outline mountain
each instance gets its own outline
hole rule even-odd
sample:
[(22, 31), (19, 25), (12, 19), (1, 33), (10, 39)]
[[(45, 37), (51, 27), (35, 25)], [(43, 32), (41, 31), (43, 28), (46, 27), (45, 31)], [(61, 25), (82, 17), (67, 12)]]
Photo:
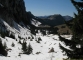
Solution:
[[(36, 16), (43, 19), (49, 18), (48, 17), (48, 16)], [(50, 15), (49, 14), (49, 16), (50, 16)]]
[(23, 0), (10, 0), (12, 1), (8, 0), (7, 1), (5, 0), (0, 0), (0, 18), (1, 18), (6, 21), (6, 22), (12, 26), (13, 26), (13, 21), (17, 22), (18, 23), (23, 22), (24, 24), (28, 24), (27, 12), (26, 11), (25, 4)]
[(53, 14), (55, 15), (51, 15), (44, 17), (46, 18), (42, 17), (44, 18), (40, 17), (38, 18), (41, 18), (45, 23), (46, 24), (42, 24), (40, 25), (45, 25), (54, 26), (64, 24), (64, 20), (66, 20), (61, 16), (63, 15), (57, 14)]
[(62, 17), (67, 21), (68, 21), (74, 18), (72, 17), (67, 15)]
[[(61, 16), (67, 21), (68, 21), (72, 19), (74, 17), (72, 17), (68, 15), (64, 16)], [(36, 16), (42, 19), (48, 19), (50, 17), (48, 16), (53, 16), (53, 15), (49, 15), (47, 16)], [(57, 15), (61, 15), (59, 14), (54, 14)]]
[[(0, 23), (2, 23), (2, 25), (0, 25), (0, 29), (3, 28), (1, 29), (5, 31), (6, 28), (8, 32), (9, 31), (9, 33), (6, 33), (8, 34), (4, 36), (6, 37), (2, 37), (2, 35), (0, 35), (0, 43), (2, 41), (3, 46), (6, 46), (6, 49), (5, 49), (7, 52), (7, 56), (2, 56), (4, 55), (0, 53), (0, 59), (3, 60), (24, 60), (22, 59), (27, 60), (27, 59), (32, 60), (38, 60), (36, 59), (41, 60), (48, 60), (52, 58), (54, 59), (52, 60), (58, 60), (56, 59), (62, 60), (64, 57), (64, 59), (68, 57), (63, 55), (65, 55), (59, 47), (59, 43), (61, 43), (59, 40), (58, 35), (56, 35), (50, 34), (49, 36), (48, 32), (46, 36), (45, 34), (45, 37), (39, 29), (37, 34), (36, 32), (36, 35), (31, 34), (31, 30), (29, 30), (26, 26), (25, 27), (23, 23), (21, 23), (23, 26), (20, 25), (14, 21), (14, 27), (12, 27), (2, 19), (0, 19)], [(25, 41), (28, 48), (29, 44), (31, 46), (33, 50), (31, 54), (25, 54), (23, 50), (22, 49), (23, 44)], [(71, 35), (66, 36), (68, 35), (61, 35), (64, 37), (68, 39), (72, 38), (71, 37)], [(0, 50), (1, 52), (1, 48), (0, 46)], [(5, 25), (5, 29), (4, 27)], [(1, 32), (0, 34), (2, 34)], [(52, 50), (54, 51), (51, 51)]]
[[(41, 23), (43, 24), (47, 24), (52, 25), (52, 23), (55, 24), (51, 21), (54, 21), (57, 19), (60, 21), (58, 21), (61, 25), (63, 21), (61, 20), (64, 20), (62, 16), (60, 15), (49, 16), (49, 19), (48, 17), (47, 21), (50, 20), (49, 22), (47, 22), (44, 20), (34, 16), (31, 12), (27, 12), (26, 9), (25, 5), (24, 0), (0, 0), (0, 60), (24, 60), (22, 59), (27, 60), (51, 60), (49, 59), (54, 60), (58, 60), (56, 59), (62, 60), (63, 58), (67, 58), (66, 54), (64, 57), (63, 53), (64, 54), (60, 48), (59, 47), (59, 43), (62, 43), (59, 40), (58, 35), (49, 34), (48, 31), (49, 30), (40, 29), (42, 30), (37, 30), (34, 25), (38, 25), (37, 26)], [(70, 39), (71, 35), (68, 35), (68, 37), (65, 37), (63, 34), (63, 37), (68, 38)], [(49, 23), (52, 22), (51, 24)], [(37, 22), (38, 20), (38, 24)]]

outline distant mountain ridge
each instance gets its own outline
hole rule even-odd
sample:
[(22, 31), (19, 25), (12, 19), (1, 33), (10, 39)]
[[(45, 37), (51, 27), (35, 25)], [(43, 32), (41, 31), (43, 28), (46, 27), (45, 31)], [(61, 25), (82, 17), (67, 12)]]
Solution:
[(68, 21), (74, 18), (72, 17), (67, 15), (62, 17), (67, 21)]
[[(68, 21), (72, 19), (73, 17), (66, 15), (67, 16), (63, 16), (59, 14), (54, 14), (54, 15), (42, 16), (37, 16), (37, 17), (42, 19), (43, 21), (47, 23), (47, 24), (48, 25), (51, 26), (55, 26), (59, 25), (64, 24), (64, 21)], [(45, 26), (46, 24), (40, 24)]]
[[(61, 14), (48, 15), (48, 16), (37, 16), (38, 18), (42, 19), (42, 22), (41, 23), (42, 23), (41, 25), (45, 26), (44, 25), (49, 25), (49, 26), (57, 26), (58, 25), (64, 24), (64, 21), (68, 21), (74, 18), (73, 17), (69, 16), (70, 15), (62, 16)], [(44, 24), (43, 22), (45, 22)], [(47, 23), (45, 24), (45, 23)]]
[[(72, 17), (68, 15), (63, 16), (61, 15), (67, 22), (68, 21), (72, 19), (74, 17)], [(54, 16), (52, 15), (49, 15), (45, 16), (36, 16), (42, 19), (45, 19), (49, 17), (50, 16)], [(59, 15), (61, 14), (53, 14), (55, 15)]]

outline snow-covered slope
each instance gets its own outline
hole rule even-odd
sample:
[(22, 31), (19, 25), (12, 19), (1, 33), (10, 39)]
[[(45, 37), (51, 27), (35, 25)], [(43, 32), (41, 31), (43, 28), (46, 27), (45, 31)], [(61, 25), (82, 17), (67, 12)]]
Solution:
[(32, 19), (31, 21), (31, 25), (32, 24), (37, 27), (41, 24), (40, 22), (34, 19)]
[[(0, 60), (63, 60), (63, 58), (67, 58), (67, 56), (63, 53), (65, 52), (61, 52), (63, 51), (59, 48), (59, 43), (63, 44), (59, 41), (58, 35), (51, 35), (53, 34), (44, 36), (42, 34), (38, 33), (36, 33), (36, 36), (30, 33), (30, 31), (27, 27), (23, 26), (23, 22), (22, 25), (22, 26), (18, 24), (14, 21), (13, 24), (14, 22), (14, 27), (9, 26), (6, 22), (2, 20), (2, 21), (6, 27), (8, 31), (9, 30), (11, 35), (12, 33), (15, 37), (15, 39), (11, 38), (6, 36), (5, 38), (0, 37), (0, 40), (1, 38), (3, 45), (5, 42), (7, 46), (6, 51), (7, 49), (8, 53), (7, 57), (3, 56), (0, 56)], [(27, 47), (29, 44), (32, 46), (33, 52), (29, 55), (25, 54), (21, 54), (23, 53), (22, 48), (22, 44), (20, 44), (19, 41), (20, 39), (21, 43), (23, 43), (24, 39), (27, 43)], [(70, 35), (68, 36), (63, 36), (65, 37), (69, 39), (70, 39), (71, 36)], [(37, 40), (38, 42), (38, 38), (41, 38), (42, 42), (41, 40), (38, 44)], [(49, 51), (53, 48), (54, 51), (52, 52), (53, 51)], [(14, 46), (11, 45), (14, 44)]]

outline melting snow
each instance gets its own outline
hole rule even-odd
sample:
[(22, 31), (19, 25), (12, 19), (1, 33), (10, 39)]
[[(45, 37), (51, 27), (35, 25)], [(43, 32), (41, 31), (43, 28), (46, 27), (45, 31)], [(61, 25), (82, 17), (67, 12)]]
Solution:
[[(13, 28), (9, 26), (5, 21), (4, 24), (8, 27), (9, 30), (15, 34), (16, 39), (12, 39), (13, 38), (5, 37), (5, 38), (0, 37), (1, 39), (4, 39), (2, 41), (3, 43), (6, 42), (7, 45), (7, 49), (9, 49), (9, 51), (8, 51), (8, 56), (6, 57), (0, 55), (0, 60), (63, 60), (63, 58), (67, 58), (67, 56), (66, 55), (64, 56), (64, 53), (62, 53), (62, 50), (59, 48), (59, 43), (62, 43), (59, 41), (58, 35), (53, 35), (51, 34), (51, 35), (42, 36), (41, 34), (37, 33), (36, 37), (33, 35), (34, 38), (33, 41), (30, 41), (30, 39), (26, 39), (26, 37), (28, 38), (28, 37), (31, 37), (32, 34), (30, 33), (30, 30), (29, 30), (25, 27), (24, 28), (16, 23), (14, 22), (14, 25), (17, 25), (17, 27), (15, 26), (17, 28), (18, 26), (19, 30), (18, 29)], [(27, 45), (30, 43), (33, 49), (33, 51), (32, 54), (29, 55), (26, 55), (26, 54), (22, 54), (22, 45), (17, 42), (19, 42), (19, 39), (18, 36), (20, 36), (25, 39), (21, 39), (21, 42), (22, 40), (26, 39)], [(40, 43), (38, 43), (34, 40), (36, 39), (39, 37), (42, 39), (42, 41), (40, 41)], [(54, 48), (54, 52), (49, 53), (49, 51), (51, 50), (51, 48)], [(13, 42), (15, 45), (14, 47), (11, 46)], [(69, 37), (66, 37), (70, 39), (70, 36)], [(39, 54), (37, 54), (39, 52)], [(16, 40), (17, 39), (17, 40)]]

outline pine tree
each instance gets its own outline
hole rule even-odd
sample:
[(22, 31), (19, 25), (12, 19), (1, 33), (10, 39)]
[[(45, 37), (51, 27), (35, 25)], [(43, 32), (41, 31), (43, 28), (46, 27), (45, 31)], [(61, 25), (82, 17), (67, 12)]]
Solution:
[(27, 44), (24, 40), (22, 44), (22, 49), (25, 54), (27, 50)]
[(5, 46), (3, 46), (2, 41), (0, 38), (0, 54), (4, 55), (2, 56), (7, 56), (7, 51), (5, 50)]
[[(60, 44), (60, 48), (64, 51), (66, 52), (67, 56), (71, 59), (83, 59), (83, 0), (82, 0), (78, 2), (77, 2), (73, 0), (71, 0), (72, 3), (75, 7), (78, 13), (76, 13), (78, 14), (74, 13), (75, 18), (74, 16), (73, 20), (73, 26), (71, 28), (72, 32), (72, 36), (71, 40), (66, 39), (62, 37), (59, 35), (59, 37), (60, 41), (64, 42), (66, 46), (70, 46), (70, 49), (68, 49), (64, 47)], [(68, 25), (68, 24), (67, 23), (67, 25)]]
[(30, 44), (30, 42), (28, 46), (27, 47), (27, 43), (24, 41), (22, 45), (22, 49), (24, 54), (29, 54), (27, 55), (31, 54), (33, 49), (32, 48)]
[(33, 49), (32, 48), (30, 44), (30, 42), (27, 48), (28, 52), (27, 50), (27, 54), (31, 54)]

